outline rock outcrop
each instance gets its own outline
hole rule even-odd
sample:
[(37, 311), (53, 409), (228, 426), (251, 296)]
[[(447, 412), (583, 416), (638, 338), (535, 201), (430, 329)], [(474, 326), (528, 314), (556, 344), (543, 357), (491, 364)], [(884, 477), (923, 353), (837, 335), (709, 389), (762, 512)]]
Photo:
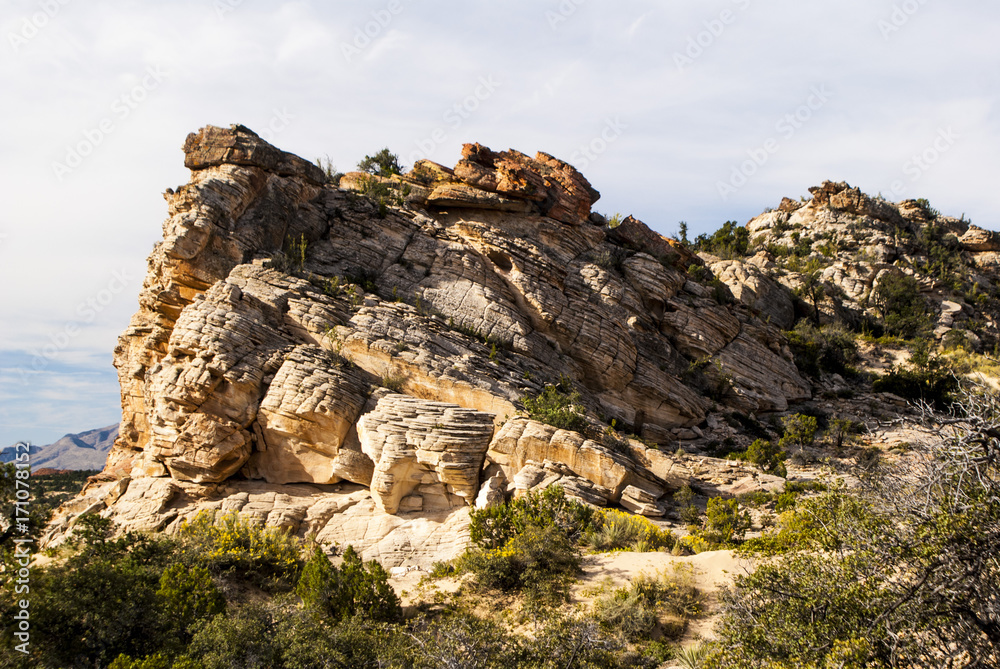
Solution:
[[(189, 136), (183, 148), (191, 182), (167, 193), (168, 215), (139, 298), (140, 306), (114, 351), (124, 406), (121, 431), (102, 477), (57, 519), (49, 541), (57, 541), (77, 512), (97, 509), (128, 528), (169, 530), (201, 509), (236, 510), (303, 535), (362, 546), (366, 556), (391, 560), (439, 558), (459, 544), (467, 506), (495, 504), (501, 496), (559, 482), (570, 494), (594, 504), (619, 504), (646, 515), (663, 515), (663, 496), (687, 481), (691, 471), (657, 449), (696, 429), (715, 408), (779, 412), (812, 394), (798, 373), (779, 329), (789, 326), (787, 291), (748, 263), (717, 268), (733, 295), (720, 293), (699, 257), (630, 216), (614, 229), (591, 209), (600, 195), (575, 168), (545, 153), (496, 152), (477, 144), (466, 145), (454, 170), (423, 160), (408, 173), (386, 179), (352, 172), (335, 185), (314, 164), (269, 145), (244, 126), (209, 127)], [(575, 389), (589, 426), (584, 434), (559, 430), (520, 416), (522, 399), (554, 384)], [(374, 183), (398, 194), (391, 205), (365, 196)], [(605, 439), (607, 423), (647, 440)]]
[[(991, 294), (999, 288), (991, 277), (1000, 266), (1000, 234), (971, 225), (967, 220), (940, 215), (923, 200), (908, 200), (897, 203), (866, 195), (845, 182), (827, 182), (810, 190), (814, 198), (801, 202), (786, 201), (778, 210), (764, 213), (745, 224), (756, 256), (745, 260), (719, 261), (711, 266), (736, 296), (758, 296), (760, 280), (754, 273), (743, 270), (748, 264), (767, 269), (770, 280), (779, 282), (786, 291), (798, 293), (811, 317), (823, 323), (845, 323), (856, 327), (881, 318), (872, 296), (881, 279), (891, 274), (904, 274), (917, 279), (921, 296), (938, 327), (933, 331), (940, 339), (954, 328), (957, 313), (981, 311), (981, 332), (966, 334), (995, 339), (1000, 336), (1000, 311), (985, 297), (970, 303), (972, 297)], [(779, 312), (788, 313), (783, 303), (777, 311), (773, 305), (785, 301), (778, 298), (767, 311), (773, 322), (788, 323)], [(966, 289), (955, 287), (968, 282)]]

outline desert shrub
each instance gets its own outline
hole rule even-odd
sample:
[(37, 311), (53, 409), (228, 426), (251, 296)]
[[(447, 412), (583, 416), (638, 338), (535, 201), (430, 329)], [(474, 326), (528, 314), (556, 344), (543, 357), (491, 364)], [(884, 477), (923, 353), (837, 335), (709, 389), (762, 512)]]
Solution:
[(126, 654), (119, 655), (108, 667), (108, 669), (172, 669), (177, 666), (171, 660), (168, 655), (161, 653), (155, 653), (144, 658), (134, 659)]
[(561, 429), (580, 431), (587, 427), (587, 422), (579, 407), (580, 395), (564, 377), (558, 385), (546, 385), (542, 392), (534, 397), (523, 397), (522, 402), (530, 418)]
[(900, 666), (917, 667), (968, 666), (973, 657), (983, 666), (995, 666), (1000, 658), (1000, 637), (992, 633), (998, 617), (995, 592), (1000, 591), (1000, 571), (982, 557), (1000, 551), (1000, 488), (996, 458), (1000, 420), (1000, 401), (993, 391), (960, 394), (961, 413), (970, 418), (930, 445), (914, 444), (918, 456), (857, 473), (863, 485), (849, 494), (836, 490), (802, 502), (792, 517), (788, 534), (795, 535), (788, 552), (761, 562), (752, 574), (736, 577), (733, 589), (722, 593), (726, 613), (717, 629), (723, 650), (719, 666), (770, 667), (780, 663), (819, 666)]
[(283, 666), (281, 645), (278, 636), (278, 626), (268, 607), (262, 604), (244, 604), (227, 615), (216, 616), (199, 630), (194, 636), (188, 650), (189, 655), (200, 663), (204, 669), (264, 669)]
[(678, 631), (682, 631), (686, 621), (701, 614), (703, 609), (702, 595), (697, 588), (692, 565), (676, 564), (672, 571), (661, 570), (654, 575), (640, 574), (626, 587), (619, 588), (597, 598), (594, 603), (594, 615), (603, 626), (633, 641), (649, 635), (657, 624), (663, 621), (663, 616), (668, 615), (681, 623)]
[(418, 669), (436, 669), (440, 667), (470, 669), (493, 669), (499, 667), (512, 667), (527, 666), (530, 655), (528, 645), (522, 637), (509, 631), (503, 624), (488, 618), (484, 619), (467, 613), (451, 613), (432, 618), (419, 618), (413, 625), (409, 635), (412, 640), (404, 657), (399, 658), (403, 662), (381, 664), (377, 666), (403, 666)]
[(711, 498), (708, 503), (705, 520), (700, 535), (711, 544), (722, 545), (728, 544), (742, 539), (745, 532), (750, 526), (750, 518), (746, 512), (740, 512), (738, 503), (736, 499), (724, 500), (720, 498)]
[(835, 449), (839, 449), (852, 439), (854, 435), (864, 430), (864, 425), (848, 419), (834, 419), (830, 421), (826, 436), (832, 443)]
[(779, 442), (779, 446), (786, 449), (797, 445), (800, 450), (813, 444), (819, 425), (816, 417), (803, 414), (792, 414), (781, 419), (783, 434)]
[(468, 550), (457, 560), (456, 567), (473, 575), (475, 584), (482, 588), (500, 590), (504, 592), (522, 592), (532, 604), (552, 604), (564, 600), (568, 591), (568, 585), (579, 569), (580, 559), (579, 551), (569, 540), (566, 535), (554, 525), (542, 526), (532, 524), (509, 539), (502, 547), (490, 549), (474, 548)]
[(179, 535), (185, 555), (192, 561), (202, 564), (215, 573), (224, 572), (243, 574), (256, 574), (289, 578), (297, 574), (300, 563), (298, 541), (286, 531), (255, 524), (233, 511), (219, 516), (213, 511), (200, 511), (195, 518), (182, 524)]
[(797, 367), (804, 373), (815, 378), (824, 373), (854, 376), (856, 372), (851, 365), (855, 363), (858, 357), (856, 343), (852, 334), (841, 326), (829, 325), (817, 327), (806, 320), (801, 320), (794, 329), (785, 333)]
[(779, 513), (794, 509), (796, 504), (796, 500), (798, 496), (794, 491), (786, 490), (778, 495), (775, 500), (775, 511)]
[(382, 177), (388, 177), (401, 174), (403, 169), (399, 161), (398, 155), (394, 154), (387, 148), (383, 148), (373, 156), (367, 155), (358, 164), (358, 170), (363, 172)]
[(33, 568), (30, 583), (30, 655), (24, 656), (13, 649), (14, 613), (17, 600), (25, 597), (8, 584), (0, 598), (0, 618), (4, 621), (0, 644), (0, 656), (10, 662), (3, 666), (25, 667), (61, 667), (106, 666), (122, 654), (143, 657), (157, 652), (170, 636), (170, 625), (161, 612), (157, 592), (162, 571), (173, 558), (174, 545), (170, 542), (133, 534), (113, 537), (114, 526), (110, 520), (94, 515), (84, 515), (78, 519), (75, 530), (75, 551), (62, 563)]
[(888, 392), (910, 400), (918, 400), (928, 402), (940, 410), (945, 410), (951, 404), (954, 394), (958, 389), (958, 382), (954, 375), (937, 359), (933, 359), (923, 368), (908, 368), (900, 366), (895, 367), (888, 373), (874, 380), (872, 389), (876, 392)]
[(593, 515), (593, 529), (586, 534), (584, 541), (598, 551), (607, 551), (628, 549), (633, 550), (653, 551), (672, 548), (676, 540), (671, 532), (660, 528), (644, 517), (617, 510), (600, 509)]
[(774, 498), (774, 494), (761, 490), (757, 490), (751, 492), (743, 493), (736, 498), (741, 505), (756, 508), (761, 507), (772, 502)]
[(744, 257), (747, 253), (750, 241), (748, 229), (734, 221), (727, 221), (710, 236), (706, 234), (699, 235), (695, 240), (694, 249), (698, 252), (707, 252), (725, 259), (739, 258)]
[(919, 282), (913, 277), (899, 273), (886, 273), (879, 280), (870, 297), (870, 302), (878, 312), (888, 333), (906, 338), (913, 338), (927, 333), (932, 328), (932, 321), (928, 315), (926, 303), (920, 292)]
[(685, 669), (702, 669), (709, 666), (708, 662), (715, 651), (715, 647), (711, 643), (699, 642), (682, 649), (677, 655), (678, 664)]
[(331, 183), (338, 186), (343, 175), (333, 164), (329, 156), (322, 158), (316, 158), (315, 163), (323, 172), (327, 180)]
[(378, 176), (363, 176), (359, 183), (361, 193), (375, 202), (378, 207), (378, 218), (383, 218), (387, 215), (389, 206), (402, 206), (405, 202), (406, 197), (411, 191), (410, 186), (406, 184), (384, 181)]
[(675, 502), (680, 509), (680, 514), (681, 520), (690, 526), (700, 523), (701, 513), (699, 509), (693, 502), (695, 494), (693, 489), (688, 485), (684, 485), (675, 492), (673, 497)]
[(631, 641), (649, 636), (658, 622), (657, 601), (652, 601), (639, 590), (633, 587), (623, 587), (596, 599), (593, 605), (593, 616), (605, 628), (623, 636)]
[(225, 600), (214, 583), (208, 570), (200, 566), (189, 567), (177, 562), (164, 570), (159, 581), (159, 588), (156, 594), (160, 612), (171, 631), (170, 635), (175, 643), (185, 644), (190, 638), (191, 630), (197, 623), (210, 619), (216, 615), (224, 612), (226, 608)]
[(343, 562), (339, 568), (333, 565), (318, 546), (305, 565), (296, 588), (296, 592), (308, 609), (319, 615), (341, 620), (358, 615), (377, 621), (396, 621), (401, 615), (400, 601), (388, 581), (388, 574), (377, 561), (363, 562), (351, 545), (343, 554)]
[(762, 471), (784, 477), (788, 475), (783, 462), (784, 452), (776, 445), (772, 441), (763, 439), (756, 439), (747, 449), (745, 455), (747, 461), (759, 467)]
[(679, 542), (683, 547), (696, 554), (712, 550), (713, 546), (703, 537), (697, 534), (692, 534), (680, 538)]
[(532, 524), (543, 527), (555, 526), (573, 542), (577, 541), (583, 534), (592, 528), (594, 508), (566, 496), (561, 486), (555, 485), (538, 492), (531, 492), (517, 499), (483, 509), (470, 509), (470, 537), (473, 544), (479, 547), (489, 549), (500, 548), (516, 535)]
[(401, 374), (395, 374), (391, 372), (386, 372), (381, 377), (379, 382), (381, 386), (395, 393), (402, 393), (407, 379), (406, 375)]

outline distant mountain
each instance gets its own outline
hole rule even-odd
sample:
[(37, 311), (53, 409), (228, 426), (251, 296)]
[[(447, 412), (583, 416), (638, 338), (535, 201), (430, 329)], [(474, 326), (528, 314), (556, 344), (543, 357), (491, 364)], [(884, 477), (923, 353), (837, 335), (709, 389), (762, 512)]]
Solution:
[[(16, 450), (17, 445), (15, 444), (0, 450), (0, 462), (5, 463), (13, 462), (20, 453), (20, 452)], [(31, 445), (29, 451), (33, 458), (42, 448), (35, 445)]]
[[(33, 471), (43, 468), (70, 470), (102, 470), (108, 454), (118, 434), (118, 424), (74, 434), (67, 434), (54, 443), (40, 447), (31, 445), (31, 462)], [(0, 451), (0, 462), (11, 462), (16, 458), (15, 446), (10, 446)]]

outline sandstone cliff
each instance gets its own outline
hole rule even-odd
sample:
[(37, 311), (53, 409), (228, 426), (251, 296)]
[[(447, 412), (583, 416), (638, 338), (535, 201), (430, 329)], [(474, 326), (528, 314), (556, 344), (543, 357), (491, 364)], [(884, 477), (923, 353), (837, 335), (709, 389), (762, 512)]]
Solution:
[[(354, 543), (368, 556), (390, 560), (442, 558), (461, 548), (468, 504), (562, 479), (568, 490), (594, 504), (617, 504), (653, 516), (664, 513), (658, 500), (693, 474), (688, 466), (658, 450), (692, 434), (715, 408), (778, 412), (811, 396), (811, 385), (799, 375), (776, 320), (687, 271), (702, 261), (631, 217), (614, 229), (590, 209), (600, 195), (577, 170), (553, 157), (467, 145), (455, 169), (423, 161), (406, 175), (388, 180), (352, 173), (335, 186), (317, 166), (269, 145), (246, 127), (203, 128), (183, 145), (190, 183), (165, 193), (169, 212), (139, 297), (139, 308), (115, 350), (124, 410), (121, 431), (103, 475), (61, 513), (49, 532), (55, 542), (80, 511), (101, 511), (129, 529), (171, 529), (201, 508), (237, 510), (328, 542)], [(521, 400), (556, 382), (575, 387), (590, 425), (583, 434), (557, 430), (520, 416)], [(392, 198), (366, 198), (376, 180)]]

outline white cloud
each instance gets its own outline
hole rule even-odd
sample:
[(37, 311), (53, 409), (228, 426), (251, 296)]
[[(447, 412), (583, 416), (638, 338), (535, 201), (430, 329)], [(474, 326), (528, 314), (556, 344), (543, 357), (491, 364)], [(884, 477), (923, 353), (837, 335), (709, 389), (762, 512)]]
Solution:
[[(80, 304), (105, 286), (112, 269), (128, 268), (139, 276), (167, 211), (160, 193), (187, 180), (179, 149), (187, 133), (207, 123), (265, 127), (278, 109), (293, 116), (274, 142), (309, 159), (326, 154), (343, 170), (384, 145), (411, 156), (452, 106), (471, 94), (482, 75), (503, 83), (434, 148), (433, 158), (452, 163), (467, 140), (531, 152), (543, 150), (568, 159), (612, 118), (620, 117), (629, 127), (585, 172), (603, 195), (598, 210), (631, 212), (665, 232), (683, 218), (697, 235), (730, 218), (743, 221), (787, 195), (796, 197), (825, 178), (843, 179), (870, 190), (888, 190), (912, 155), (932, 142), (938, 129), (953, 126), (962, 138), (907, 188), (906, 197), (926, 197), (945, 212), (968, 215), (985, 227), (996, 227), (1000, 192), (994, 187), (995, 157), (1000, 149), (997, 97), (1000, 86), (1000, 8), (994, 2), (927, 3), (886, 39), (877, 23), (891, 15), (894, 2), (843, 1), (833, 10), (828, 3), (774, 2), (655, 3), (649, 0), (581, 4), (553, 25), (545, 13), (560, 10), (556, 1), (514, 0), (508, 3), (401, 1), (403, 9), (382, 26), (360, 57), (348, 62), (341, 51), (389, 2), (332, 4), (220, 0), (233, 9), (219, 14), (216, 0), (180, 0), (168, 3), (71, 2), (16, 50), (8, 40), (38, 8), (36, 1), (17, 0), (0, 20), (0, 80), (7, 102), (0, 110), (0, 176), (5, 188), (0, 213), (0, 282), (18, 288), (4, 293), (5, 351), (24, 350), (76, 318)], [(813, 85), (827, 85), (835, 94), (730, 200), (720, 200), (715, 184), (775, 131), (776, 120), (797, 108)], [(64, 348), (59, 361), (78, 372), (105, 368), (115, 340), (134, 308), (140, 277)], [(170, 74), (61, 182), (51, 166), (108, 114), (115, 100), (133, 89), (152, 65)], [(66, 423), (81, 405), (116, 413), (118, 400), (111, 375), (85, 393), (51, 395), (57, 376), (49, 376), (46, 390), (20, 397), (25, 415), (56, 411)], [(692, 39), (702, 51), (680, 72), (673, 57), (688, 48)], [(0, 441), (39, 437), (0, 427)]]

